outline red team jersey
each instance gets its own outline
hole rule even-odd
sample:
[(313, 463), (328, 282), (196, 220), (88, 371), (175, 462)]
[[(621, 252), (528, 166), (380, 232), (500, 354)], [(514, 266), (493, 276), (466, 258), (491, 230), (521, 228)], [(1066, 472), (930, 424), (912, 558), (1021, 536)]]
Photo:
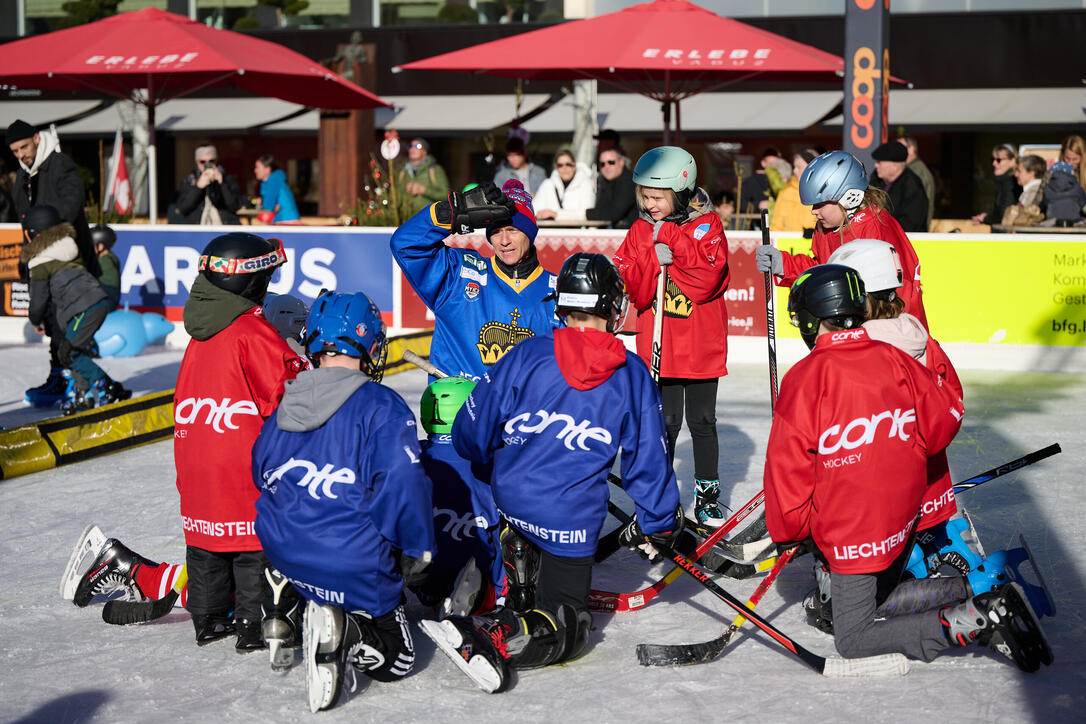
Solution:
[(265, 419), (275, 410), (283, 393), (284, 382), (295, 377), (305, 363), (292, 351), (260, 313), (259, 307), (245, 312), (223, 330), (205, 341), (191, 339), (180, 367), (174, 399), (176, 484), (180, 495), (180, 508), (187, 545), (217, 552), (262, 550), (253, 528), (258, 490), (252, 481), (251, 450)]
[(905, 353), (888, 344), (871, 340), (863, 328), (821, 335), (811, 353), (795, 365), (783, 379), (769, 439), (765, 471), (766, 521), (774, 541), (799, 541), (811, 536), (834, 572), (845, 574), (871, 573), (883, 570), (903, 551), (927, 490), (929, 457), (945, 448), (959, 429), (964, 411), (959, 395), (934, 374)]
[[(665, 313), (662, 335), (661, 377), (707, 379), (725, 376), (726, 367), (728, 322), (724, 296), (730, 277), (727, 256), (727, 243), (719, 217), (714, 213), (707, 213), (680, 225), (668, 222), (663, 225), (657, 239), (672, 249), (673, 263), (668, 269), (669, 278), (665, 295)], [(653, 226), (643, 219), (637, 219), (614, 256), (614, 261), (626, 284), (631, 303), (638, 312), (637, 352), (650, 365), (656, 289), (660, 268), (652, 238)]]
[(877, 212), (869, 208), (856, 213), (840, 231), (835, 230), (827, 231), (820, 224), (816, 226), (812, 242), (813, 257), (803, 254), (782, 253), (784, 274), (779, 278), (780, 285), (789, 286), (807, 269), (818, 264), (825, 264), (832, 253), (845, 243), (858, 239), (877, 239), (892, 244), (898, 253), (903, 273), (903, 286), (896, 291), (906, 304), (905, 311), (918, 318), (924, 327), (928, 327), (921, 294), (920, 262), (916, 253), (899, 223), (885, 209)]
[[(957, 511), (949, 465), (945, 449), (930, 457), (928, 461), (928, 478), (929, 482), (922, 506), (922, 516), (918, 526), (918, 530), (923, 530), (950, 519)], [(926, 366), (940, 378), (959, 399), (963, 399), (963, 387), (950, 360), (936, 340), (929, 335), (926, 348)]]

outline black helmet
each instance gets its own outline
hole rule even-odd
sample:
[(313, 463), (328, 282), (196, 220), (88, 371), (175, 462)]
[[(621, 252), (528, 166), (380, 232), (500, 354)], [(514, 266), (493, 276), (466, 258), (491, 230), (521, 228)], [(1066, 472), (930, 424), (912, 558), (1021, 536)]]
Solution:
[(98, 244), (104, 245), (106, 249), (111, 249), (114, 245), (117, 239), (115, 231), (107, 225), (100, 224), (90, 228), (91, 239), (96, 248)]
[(580, 312), (601, 317), (607, 320), (607, 331), (612, 332), (622, 327), (628, 306), (628, 297), (623, 279), (611, 261), (604, 254), (579, 252), (572, 255), (564, 262), (556, 282), (556, 311), (561, 317), (570, 312)]
[(198, 267), (199, 272), (215, 286), (261, 304), (275, 268), (286, 262), (286, 255), (281, 241), (277, 239), (266, 239), (246, 232), (232, 232), (214, 238), (203, 250)]
[(64, 222), (56, 208), (50, 205), (35, 205), (20, 214), (20, 222), (29, 239), (32, 239), (42, 232)]
[(814, 348), (820, 322), (825, 319), (839, 328), (850, 329), (862, 326), (865, 315), (865, 289), (858, 272), (850, 267), (836, 264), (814, 266), (799, 276), (793, 284), (789, 296), (788, 309), (793, 325), (799, 328), (802, 338), (810, 349)]

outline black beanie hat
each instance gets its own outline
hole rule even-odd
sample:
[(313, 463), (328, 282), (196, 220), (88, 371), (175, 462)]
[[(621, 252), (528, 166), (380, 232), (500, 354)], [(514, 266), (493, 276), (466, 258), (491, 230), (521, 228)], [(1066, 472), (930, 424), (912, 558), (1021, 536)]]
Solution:
[(6, 142), (9, 146), (16, 142), (34, 136), (37, 132), (36, 128), (22, 120), (17, 120), (8, 126), (6, 133)]

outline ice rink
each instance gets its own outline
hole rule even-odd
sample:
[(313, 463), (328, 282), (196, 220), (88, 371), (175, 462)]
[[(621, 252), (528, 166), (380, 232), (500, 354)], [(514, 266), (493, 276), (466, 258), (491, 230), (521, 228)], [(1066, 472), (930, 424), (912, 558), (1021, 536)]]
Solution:
[[(1025, 675), (986, 648), (955, 651), (929, 664), (913, 662), (910, 675), (893, 679), (827, 679), (819, 676), (748, 623), (719, 660), (700, 666), (654, 669), (639, 667), (633, 650), (638, 642), (674, 643), (706, 640), (717, 635), (733, 619), (726, 606), (687, 577), (680, 578), (643, 611), (595, 616), (588, 654), (567, 665), (521, 673), (508, 693), (487, 696), (470, 682), (415, 628), (416, 669), (406, 680), (394, 684), (367, 683), (335, 709), (312, 716), (306, 708), (302, 667), (280, 674), (271, 673), (265, 652), (236, 655), (231, 639), (198, 649), (188, 614), (182, 608), (147, 626), (114, 627), (101, 622), (101, 604), (79, 609), (59, 597), (58, 584), (72, 547), (85, 525), (91, 522), (153, 560), (181, 561), (184, 554), (171, 444), (167, 441), (0, 483), (0, 722), (20, 722), (321, 721), (594, 722), (954, 722), (1082, 722), (1086, 714), (1086, 623), (1083, 616), (1086, 521), (1086, 456), (1086, 379), (1078, 375), (958, 370), (966, 387), (966, 422), (948, 453), (956, 482), (1057, 441), (1065, 452), (961, 495), (988, 551), (1017, 545), (1019, 532), (1026, 535), (1053, 591), (1058, 616), (1042, 620), (1056, 657), (1053, 667)], [(767, 366), (735, 364), (720, 386), (717, 407), (723, 501), (736, 507), (758, 492), (770, 419)], [(822, 655), (833, 655), (832, 638), (806, 625), (800, 603), (813, 582), (809, 555), (787, 568), (757, 610), (802, 645)], [(13, 427), (48, 415), (22, 406), (23, 390), (46, 377), (46, 349), (39, 345), (0, 347), (0, 426)], [(172, 388), (182, 353), (151, 347), (137, 358), (102, 361), (109, 373), (140, 393)], [(623, 550), (595, 569), (595, 588), (637, 589), (666, 572)], [(386, 380), (415, 409), (426, 378), (414, 370)], [(692, 462), (685, 430), (675, 460), (685, 505), (692, 500)], [(718, 579), (727, 590), (745, 601), (759, 580)], [(408, 612), (415, 618), (427, 613), (411, 598)]]

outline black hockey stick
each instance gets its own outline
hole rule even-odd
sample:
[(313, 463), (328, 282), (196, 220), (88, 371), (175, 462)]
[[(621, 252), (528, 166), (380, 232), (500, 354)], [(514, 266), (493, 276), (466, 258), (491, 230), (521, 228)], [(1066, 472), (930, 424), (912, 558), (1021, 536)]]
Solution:
[[(734, 623), (719, 636), (707, 641), (691, 644), (639, 644), (637, 650), (640, 664), (648, 666), (683, 665), (705, 663), (718, 657), (730, 642), (738, 626)], [(956, 494), (969, 489), (1053, 455), (1061, 452), (1060, 444), (1056, 443), (1037, 451), (1033, 452), (970, 478), (953, 487)], [(748, 602), (748, 607), (752, 603), (756, 604), (764, 593), (763, 586), (768, 590), (768, 585), (779, 571), (776, 567), (762, 583)], [(778, 560), (779, 567), (780, 561), (783, 555)]]
[[(768, 271), (764, 275), (766, 302), (767, 332), (771, 399), (771, 418), (774, 409), (778, 393), (778, 374), (775, 338), (775, 296), (772, 271)], [(762, 246), (770, 246), (771, 244), (767, 210), (763, 209), (761, 213), (762, 237)]]
[[(715, 583), (701, 567), (667, 545), (653, 542), (655, 547), (679, 566), (684, 571), (735, 611), (741, 614), (783, 647), (821, 675), (832, 677), (880, 676), (899, 676), (908, 672), (908, 662), (902, 654), (890, 654), (854, 659), (826, 658), (813, 653), (789, 637)], [(632, 519), (620, 510), (616, 512), (628, 522)]]
[(114, 625), (126, 625), (146, 622), (166, 616), (174, 607), (188, 580), (187, 564), (181, 570), (171, 590), (161, 599), (139, 602), (115, 600), (107, 602), (103, 608), (102, 617), (105, 622)]

